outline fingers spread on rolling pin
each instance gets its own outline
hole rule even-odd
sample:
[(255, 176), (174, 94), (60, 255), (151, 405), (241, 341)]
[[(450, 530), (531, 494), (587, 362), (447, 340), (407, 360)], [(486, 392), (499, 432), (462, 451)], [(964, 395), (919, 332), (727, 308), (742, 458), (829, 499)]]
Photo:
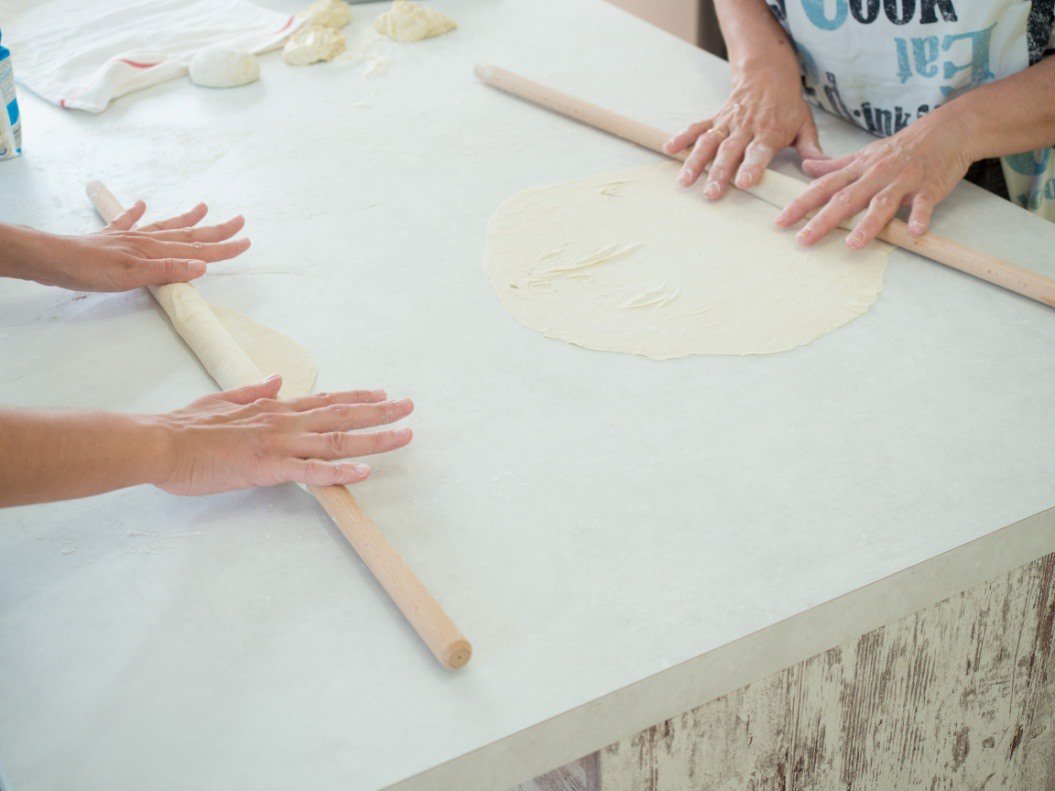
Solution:
[(190, 210), (182, 214), (155, 222), (144, 226), (139, 229), (141, 231), (158, 231), (184, 228), (194, 226), (204, 218), (208, 211), (208, 207), (203, 203), (201, 203)]
[(134, 204), (112, 220), (112, 221), (105, 226), (104, 231), (127, 231), (133, 227), (142, 217), (146, 210), (146, 205), (142, 200), (138, 200)]
[(911, 211), (908, 222), (909, 231), (915, 236), (920, 236), (927, 232), (929, 225), (937, 200), (930, 194), (924, 191), (920, 191), (911, 200)]
[(150, 238), (161, 241), (169, 241), (189, 243), (196, 242), (221, 242), (229, 239), (240, 231), (245, 226), (245, 219), (239, 215), (223, 223), (210, 226), (192, 226), (169, 230), (146, 232)]
[(664, 144), (664, 151), (669, 155), (674, 155), (678, 153), (694, 143), (699, 137), (710, 129), (712, 125), (711, 120), (704, 120), (690, 125), (676, 135)]
[(830, 199), (804, 227), (796, 236), (796, 241), (805, 246), (811, 245), (836, 228), (844, 221), (865, 208), (868, 204), (872, 193), (859, 181), (834, 193)]
[(865, 215), (846, 238), (845, 242), (852, 249), (859, 249), (872, 241), (895, 215), (901, 203), (902, 191), (897, 185), (892, 185), (877, 193), (870, 201), (868, 210)]
[(291, 458), (279, 463), (277, 472), (283, 482), (292, 482), (318, 486), (341, 485), (348, 485), (360, 482), (370, 475), (369, 465), (358, 463), (322, 461), (317, 459), (299, 459)]
[(679, 183), (683, 186), (687, 187), (695, 183), (706, 167), (713, 159), (720, 145), (728, 136), (725, 131), (713, 128), (700, 136), (696, 141), (690, 154), (686, 159), (678, 178)]
[(773, 135), (764, 133), (757, 136), (748, 146), (744, 152), (742, 164), (741, 164), (734, 183), (738, 188), (745, 189), (759, 182), (765, 169), (769, 165), (776, 153), (776, 148)]
[(133, 274), (136, 286), (151, 285), (162, 285), (180, 282), (187, 282), (203, 275), (206, 270), (206, 263), (201, 260), (174, 258), (161, 258), (157, 259), (141, 259), (137, 261)]
[(205, 242), (201, 241), (183, 242), (157, 240), (147, 236), (138, 236), (135, 242), (138, 251), (143, 255), (150, 257), (176, 257), (200, 260), (211, 263), (236, 257), (249, 248), (251, 242), (246, 238), (223, 242)]
[(408, 428), (402, 427), (394, 430), (363, 434), (353, 434), (336, 431), (320, 433), (305, 433), (293, 435), (282, 443), (284, 449), (289, 455), (300, 458), (314, 458), (328, 460), (337, 460), (387, 452), (403, 447), (411, 441), (413, 432)]
[(775, 219), (776, 224), (785, 227), (790, 227), (796, 224), (808, 214), (823, 205), (838, 191), (853, 183), (855, 179), (854, 175), (843, 171), (839, 171), (828, 176), (815, 180), (797, 197), (780, 212)]
[(413, 410), (413, 404), (409, 399), (405, 398), (397, 401), (389, 401), (373, 404), (337, 403), (289, 416), (293, 423), (299, 430), (314, 432), (343, 431), (372, 427), (395, 422), (409, 415)]
[(745, 150), (750, 138), (746, 135), (738, 132), (726, 139), (719, 147), (713, 163), (710, 169), (708, 180), (704, 189), (705, 196), (710, 200), (714, 200), (720, 197), (725, 193), (730, 179), (742, 160)]
[(822, 177), (851, 165), (860, 154), (854, 153), (835, 159), (820, 158), (810, 159), (804, 159), (802, 163), (802, 169), (804, 173), (814, 178)]
[(321, 392), (292, 399), (286, 402), (292, 411), (303, 412), (337, 404), (360, 404), (379, 403), (387, 400), (387, 393), (382, 389), (376, 390), (356, 390), (333, 392)]

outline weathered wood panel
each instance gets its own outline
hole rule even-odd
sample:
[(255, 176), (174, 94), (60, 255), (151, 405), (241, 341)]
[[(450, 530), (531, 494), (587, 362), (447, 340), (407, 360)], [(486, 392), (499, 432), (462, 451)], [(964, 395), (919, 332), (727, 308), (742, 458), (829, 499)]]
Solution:
[(767, 791), (809, 789), (927, 789), (931, 791), (985, 789), (1055, 790), (1055, 553), (812, 658), (628, 738), (594, 755), (521, 786), (522, 791), (697, 791), (701, 789)]
[(510, 791), (601, 791), (600, 760), (601, 753), (592, 754), (532, 780), (517, 786)]

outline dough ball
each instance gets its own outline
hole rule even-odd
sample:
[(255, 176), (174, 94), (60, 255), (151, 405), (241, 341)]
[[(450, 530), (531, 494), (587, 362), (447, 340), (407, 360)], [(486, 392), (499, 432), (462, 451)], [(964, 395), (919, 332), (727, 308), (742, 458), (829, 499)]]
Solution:
[(310, 24), (302, 28), (287, 41), (283, 50), (283, 60), (288, 64), (295, 66), (305, 66), (321, 61), (329, 61), (345, 50), (345, 36), (335, 28), (314, 24)]
[(199, 50), (190, 60), (189, 73), (191, 81), (200, 86), (212, 88), (226, 88), (244, 85), (255, 81), (259, 78), (260, 70), (258, 59), (251, 52), (217, 47)]
[(334, 28), (342, 28), (351, 21), (352, 15), (349, 4), (343, 0), (317, 0), (301, 14), (311, 24)]
[(437, 11), (406, 0), (395, 0), (392, 8), (375, 19), (374, 26), (378, 32), (400, 42), (412, 42), (446, 33), (458, 27), (455, 22)]

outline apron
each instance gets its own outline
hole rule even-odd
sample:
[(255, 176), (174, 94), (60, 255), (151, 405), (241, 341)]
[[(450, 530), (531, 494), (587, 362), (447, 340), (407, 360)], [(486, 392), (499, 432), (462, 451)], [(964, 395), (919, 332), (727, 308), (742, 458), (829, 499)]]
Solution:
[[(892, 135), (940, 105), (977, 86), (1021, 72), (1045, 52), (1052, 32), (1051, 3), (1023, 0), (770, 0), (770, 7), (797, 49), (808, 101), (880, 137)], [(1055, 156), (1050, 148), (1003, 157), (1000, 163), (1012, 202), (1055, 221)]]

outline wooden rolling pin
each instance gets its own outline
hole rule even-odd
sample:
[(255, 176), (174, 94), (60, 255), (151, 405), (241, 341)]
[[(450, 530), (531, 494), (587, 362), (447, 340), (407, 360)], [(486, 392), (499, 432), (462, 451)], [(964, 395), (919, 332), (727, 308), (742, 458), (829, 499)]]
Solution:
[[(918, 237), (911, 234), (906, 223), (895, 217), (877, 236), (887, 242), (1049, 306), (1055, 306), (1055, 280), (1011, 263), (930, 233)], [(521, 98), (666, 156), (663, 145), (673, 135), (536, 82), (503, 68), (488, 64), (478, 64), (474, 70), (475, 75), (486, 83)], [(781, 208), (786, 206), (775, 190), (767, 189), (764, 177), (759, 184), (745, 190)], [(673, 157), (684, 161), (688, 152), (681, 152)]]
[[(469, 661), (472, 651), (471, 646), (438, 603), (426, 589), (361, 508), (346, 486), (307, 486), (308, 490), (323, 507), (369, 569), (441, 664), (450, 669), (460, 668)], [(233, 338), (193, 287), (187, 283), (166, 286), (150, 286), (151, 293), (174, 322), (188, 344), (223, 390), (259, 382), (264, 378), (260, 370)], [(88, 184), (87, 193), (101, 219), (108, 223), (124, 211), (114, 195), (99, 181)], [(184, 316), (191, 311), (195, 318), (190, 327), (175, 312), (178, 306)]]

